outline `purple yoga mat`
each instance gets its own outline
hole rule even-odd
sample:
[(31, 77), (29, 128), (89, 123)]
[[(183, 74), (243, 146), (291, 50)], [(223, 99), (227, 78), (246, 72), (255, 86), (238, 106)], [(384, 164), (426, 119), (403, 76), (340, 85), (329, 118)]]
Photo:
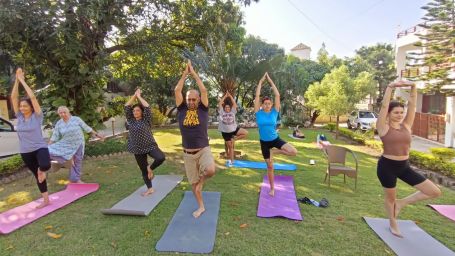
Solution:
[(51, 204), (41, 209), (34, 208), (41, 203), (42, 199), (37, 200), (15, 208), (9, 210), (0, 214), (0, 234), (7, 234), (32, 222), (60, 208), (65, 206), (82, 197), (98, 190), (100, 184), (81, 184), (69, 183), (65, 190), (49, 195)]
[(455, 221), (455, 205), (427, 205), (429, 206), (438, 212), (442, 215), (452, 220), (453, 221)]
[(293, 180), (293, 176), (275, 176), (275, 196), (273, 197), (269, 195), (270, 187), (268, 177), (264, 176), (259, 198), (259, 202), (257, 214), (258, 217), (283, 217), (294, 220), (303, 220), (300, 211), (294, 188)]

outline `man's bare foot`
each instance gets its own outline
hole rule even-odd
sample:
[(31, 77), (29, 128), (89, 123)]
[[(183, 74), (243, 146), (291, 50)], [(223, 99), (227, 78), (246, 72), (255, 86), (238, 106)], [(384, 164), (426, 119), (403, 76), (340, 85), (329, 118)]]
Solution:
[(148, 167), (147, 165), (148, 177), (151, 181), (152, 180), (154, 176), (153, 170), (150, 168), (150, 164)]
[(394, 204), (394, 218), (397, 218), (403, 206), (403, 203), (401, 199), (397, 199)]
[(153, 188), (149, 188), (148, 190), (147, 188), (147, 191), (142, 193), (142, 194), (140, 195), (145, 196), (151, 195), (154, 191), (154, 189)]
[(192, 214), (194, 218), (199, 218), (202, 213), (205, 212), (205, 208), (204, 207), (200, 207), (200, 208), (193, 212), (193, 214)]
[(81, 180), (79, 180), (72, 183), (84, 184), (86, 183)]
[(42, 203), (35, 207), (36, 209), (40, 209), (45, 207), (46, 206), (50, 204), (51, 203), (47, 200), (44, 200)]
[(38, 170), (38, 175), (37, 173), (38, 177), (38, 182), (40, 183), (44, 182), (45, 179), (46, 181), (46, 173), (40, 170)]
[(269, 195), (273, 197), (275, 192), (274, 189), (272, 189), (269, 191)]

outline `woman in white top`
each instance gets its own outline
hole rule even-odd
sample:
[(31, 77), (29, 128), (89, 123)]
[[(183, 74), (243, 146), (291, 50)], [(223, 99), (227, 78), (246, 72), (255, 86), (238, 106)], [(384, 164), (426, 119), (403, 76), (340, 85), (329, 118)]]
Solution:
[[(221, 132), (226, 144), (226, 156), (230, 159), (229, 165), (232, 165), (234, 162), (234, 144), (236, 140), (242, 139), (246, 137), (248, 133), (248, 131), (242, 128), (237, 125), (235, 116), (237, 112), (237, 105), (234, 99), (230, 93), (226, 91), (226, 93), (219, 101), (219, 131)], [(229, 98), (229, 101), (226, 100)]]

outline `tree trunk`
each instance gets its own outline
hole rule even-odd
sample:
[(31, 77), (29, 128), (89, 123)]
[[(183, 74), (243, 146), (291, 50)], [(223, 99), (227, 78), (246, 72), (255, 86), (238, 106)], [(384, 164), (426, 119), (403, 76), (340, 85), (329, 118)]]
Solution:
[(311, 115), (311, 127), (313, 127), (316, 120), (319, 116), (320, 115), (320, 111), (318, 110), (314, 110), (312, 114)]
[(338, 139), (339, 129), (339, 115), (337, 115), (336, 118), (336, 131), (335, 138)]

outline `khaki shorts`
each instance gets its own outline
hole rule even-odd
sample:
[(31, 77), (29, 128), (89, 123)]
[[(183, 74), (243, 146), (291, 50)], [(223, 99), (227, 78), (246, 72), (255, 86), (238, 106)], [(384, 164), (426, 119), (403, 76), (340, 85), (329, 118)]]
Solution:
[(210, 165), (214, 165), (214, 159), (209, 146), (207, 146), (195, 154), (183, 153), (184, 164), (186, 173), (188, 180), (191, 184), (197, 183), (200, 179), (205, 173), (206, 168), (210, 166)]

